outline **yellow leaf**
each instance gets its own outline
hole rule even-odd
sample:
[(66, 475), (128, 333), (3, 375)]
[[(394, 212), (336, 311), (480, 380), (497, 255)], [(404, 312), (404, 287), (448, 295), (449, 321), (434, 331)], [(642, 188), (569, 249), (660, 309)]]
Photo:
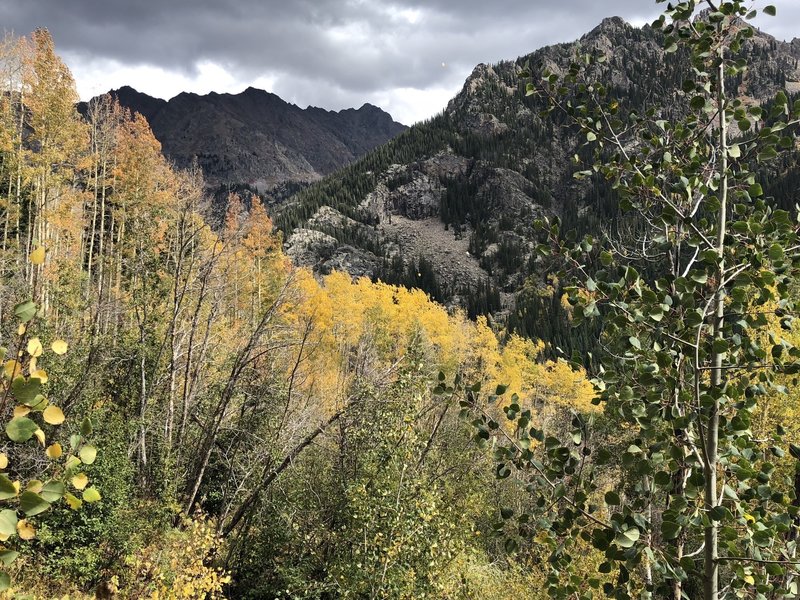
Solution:
[(63, 452), (62, 448), (60, 444), (56, 442), (48, 447), (46, 451), (46, 455), (51, 459), (55, 460), (61, 457)]
[(30, 491), (37, 494), (41, 492), (43, 486), (43, 482), (35, 479), (28, 482), (26, 486), (26, 491)]
[(31, 357), (28, 364), (29, 372), (31, 376), (37, 369), (37, 358), (35, 357)]
[(26, 324), (23, 323), (18, 326), (18, 335), (20, 336), (24, 335), (27, 329), (27, 328)]
[(52, 350), (55, 354), (62, 355), (66, 353), (68, 348), (68, 344), (63, 340), (55, 340), (51, 345)]
[(48, 379), (48, 375), (47, 375), (46, 371), (45, 371), (41, 369), (36, 370), (30, 374), (32, 378), (33, 377), (38, 378), (41, 382), (42, 384), (47, 383)]
[(40, 339), (37, 337), (29, 339), (27, 346), (27, 351), (31, 356), (36, 357), (41, 356), (43, 352), (43, 348)]
[(16, 417), (21, 417), (25, 416), (30, 413), (30, 408), (26, 406), (22, 405), (19, 405), (14, 408), (13, 416)]
[(20, 482), (17, 480), (13, 482), (13, 484), (17, 493), (18, 494), (20, 490)]
[(755, 580), (753, 576), (751, 575), (746, 575), (743, 579), (744, 582), (748, 584), (753, 585), (755, 584)]
[(34, 435), (38, 440), (42, 446), (44, 446), (46, 440), (44, 432), (40, 429), (37, 429), (34, 433)]
[(14, 360), (9, 360), (4, 363), (4, 367), (3, 367), (5, 378), (12, 379), (22, 374), (22, 370), (21, 365), (18, 361)]
[(7, 455), (5, 453), (1, 453), (0, 456), (0, 469), (4, 469), (7, 468), (9, 462), (8, 459)]
[(30, 262), (35, 265), (40, 265), (44, 263), (46, 253), (45, 248), (40, 246), (33, 250), (30, 255)]
[(33, 525), (27, 521), (27, 520), (23, 519), (17, 522), (17, 530), (19, 537), (23, 540), (30, 540), (34, 538), (36, 534), (36, 531)]
[(54, 405), (49, 405), (43, 412), (43, 417), (46, 423), (53, 425), (59, 425), (63, 423), (65, 419), (63, 412), (60, 408)]
[(89, 480), (86, 474), (80, 473), (72, 478), (71, 482), (74, 487), (79, 490), (83, 490), (87, 485)]
[(83, 491), (82, 496), (83, 500), (90, 503), (97, 502), (101, 500), (101, 495), (95, 487), (89, 487)]
[(70, 493), (67, 492), (64, 497), (70, 508), (74, 510), (78, 510), (82, 505), (82, 501)]

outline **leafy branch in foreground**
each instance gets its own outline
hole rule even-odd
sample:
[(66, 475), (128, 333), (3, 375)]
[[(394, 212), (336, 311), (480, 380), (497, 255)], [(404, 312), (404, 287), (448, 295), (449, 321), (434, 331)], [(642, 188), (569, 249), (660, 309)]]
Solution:
[[(594, 588), (614, 597), (789, 598), (798, 595), (796, 545), (799, 506), (793, 480), (778, 468), (786, 444), (781, 428), (766, 436), (755, 436), (753, 416), (767, 397), (786, 392), (786, 381), (800, 372), (800, 351), (792, 342), (800, 258), (797, 216), (773, 207), (753, 169), (796, 147), (794, 128), (800, 117), (800, 101), (791, 106), (785, 93), (779, 91), (769, 112), (725, 88), (727, 78), (747, 72), (746, 56), (754, 30), (745, 22), (758, 14), (745, 1), (672, 3), (652, 27), (663, 30), (665, 53), (685, 50), (692, 68), (674, 105), (642, 114), (626, 110), (622, 100), (609, 97), (602, 81), (609, 72), (599, 54), (578, 55), (564, 74), (545, 72), (540, 80), (527, 83), (527, 92), (546, 98), (551, 111), (561, 111), (574, 131), (595, 148), (595, 163), (574, 174), (580, 179), (604, 178), (613, 183), (638, 239), (597, 241), (588, 237), (575, 246), (562, 239), (558, 221), (538, 223), (546, 239), (538, 251), (562, 258), (565, 276), (575, 281), (568, 289), (575, 325), (586, 319), (601, 319), (603, 352), (596, 364), (597, 399), (615, 425), (620, 454), (588, 444), (589, 421), (575, 414), (571, 440), (565, 442), (530, 426), (530, 413), (513, 400), (504, 410), (510, 425), (497, 423), (474, 397), (464, 403), (475, 414), (479, 440), (494, 438), (500, 478), (515, 474), (535, 498), (530, 512), (502, 515), (551, 548), (549, 590), (554, 597), (591, 597)], [(592, 546), (605, 556), (597, 577), (584, 582), (574, 575), (582, 544)]]
[[(53, 436), (67, 420), (61, 408), (47, 399), (45, 393), (49, 378), (40, 360), (46, 354), (61, 356), (68, 352), (68, 343), (56, 338), (47, 349), (39, 337), (31, 337), (29, 333), (42, 309), (36, 302), (29, 300), (16, 305), (13, 310), (18, 323), (17, 336), (10, 348), (0, 347), (0, 359), (3, 363), (0, 375), (0, 413), (5, 433), (10, 443), (3, 444), (0, 460), (0, 561), (6, 569), (19, 557), (19, 547), (9, 542), (14, 538), (26, 543), (36, 537), (36, 525), (32, 518), (49, 510), (53, 504), (62, 500), (73, 510), (79, 510), (84, 502), (93, 503), (101, 500), (100, 492), (93, 486), (83, 469), (84, 465), (93, 465), (98, 451), (87, 439), (92, 433), (92, 422), (88, 417), (81, 423), (78, 431), (69, 437), (69, 448), (65, 450), (57, 440), (47, 446), (48, 435)], [(36, 269), (44, 263), (46, 249), (39, 247), (30, 253), (31, 268)], [(10, 575), (3, 570), (0, 574), (0, 591), (8, 589), (11, 583)], [(42, 455), (31, 446), (30, 442), (38, 442), (44, 450)]]

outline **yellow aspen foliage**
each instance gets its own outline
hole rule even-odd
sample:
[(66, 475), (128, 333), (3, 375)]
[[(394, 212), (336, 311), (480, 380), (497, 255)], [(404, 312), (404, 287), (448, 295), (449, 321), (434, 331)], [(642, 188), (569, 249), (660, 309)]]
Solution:
[(208, 565), (210, 559), (216, 552), (221, 542), (212, 525), (200, 516), (194, 519), (184, 519), (181, 528), (173, 530), (157, 543), (145, 548), (128, 561), (132, 580), (128, 590), (129, 597), (146, 598), (153, 600), (188, 600), (203, 598), (210, 600), (223, 598), (223, 586), (231, 581), (229, 576), (219, 569)]
[(591, 402), (597, 396), (583, 369), (575, 370), (563, 360), (558, 360), (536, 365), (531, 378), (531, 393), (545, 401), (553, 403), (582, 412), (594, 412), (600, 409)]

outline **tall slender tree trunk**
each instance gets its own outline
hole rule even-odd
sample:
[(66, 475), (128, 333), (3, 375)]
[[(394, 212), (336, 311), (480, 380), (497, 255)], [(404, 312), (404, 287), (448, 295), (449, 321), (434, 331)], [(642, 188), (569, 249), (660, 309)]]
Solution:
[[(719, 54), (717, 101), (719, 114), (718, 129), (719, 174), (720, 178), (718, 219), (717, 224), (717, 250), (719, 259), (713, 328), (714, 340), (723, 338), (725, 288), (723, 284), (725, 239), (726, 235), (728, 180), (728, 139), (727, 122), (725, 113), (726, 105), (724, 81), (724, 48), (720, 47)], [(708, 412), (706, 435), (706, 465), (704, 499), (706, 511), (710, 511), (718, 506), (717, 478), (719, 431), (719, 396), (722, 392), (723, 382), (723, 359), (724, 353), (714, 350), (712, 356), (712, 368), (711, 379), (713, 402)], [(719, 600), (718, 529), (716, 522), (712, 518), (705, 530), (704, 567), (704, 600)]]

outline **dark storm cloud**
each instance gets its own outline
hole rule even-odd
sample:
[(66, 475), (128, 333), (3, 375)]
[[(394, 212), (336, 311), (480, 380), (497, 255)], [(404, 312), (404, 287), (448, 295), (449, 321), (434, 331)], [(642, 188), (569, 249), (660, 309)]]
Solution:
[[(60, 51), (80, 60), (112, 59), (126, 65), (149, 65), (194, 76), (199, 63), (208, 60), (224, 67), (237, 80), (246, 83), (264, 75), (274, 79), (276, 93), (293, 97), (297, 102), (330, 106), (332, 98), (357, 102), (389, 89), (404, 88), (454, 87), (477, 63), (513, 58), (549, 43), (573, 40), (596, 25), (604, 17), (615, 14), (634, 22), (653, 19), (659, 8), (650, 0), (617, 0), (611, 3), (594, 0), (509, 0), (501, 3), (482, 0), (296, 0), (49, 0), (0, 0), (0, 27), (24, 34), (41, 25), (49, 28)], [(787, 30), (800, 19), (800, 8), (794, 0), (780, 0), (782, 17), (772, 29), (781, 37), (793, 37), (796, 33)]]
[[(208, 60), (223, 64), (240, 78), (251, 78), (263, 72), (297, 74), (317, 80), (321, 87), (332, 85), (347, 91), (363, 93), (384, 87), (426, 87), (442, 77), (442, 61), (454, 67), (515, 56), (557, 38), (570, 39), (597, 22), (607, 10), (594, 0), (573, 5), (570, 10), (531, 6), (530, 0), (507, 2), (500, 6), (492, 2), (466, 1), (403, 2), (357, 1), (163, 0), (159, 2), (132, 2), (128, 0), (0, 0), (0, 23), (22, 34), (42, 25), (50, 29), (60, 50), (76, 56), (113, 58), (125, 64), (150, 64), (191, 74), (198, 61)], [(634, 7), (639, 2), (631, 0), (627, 4)]]

